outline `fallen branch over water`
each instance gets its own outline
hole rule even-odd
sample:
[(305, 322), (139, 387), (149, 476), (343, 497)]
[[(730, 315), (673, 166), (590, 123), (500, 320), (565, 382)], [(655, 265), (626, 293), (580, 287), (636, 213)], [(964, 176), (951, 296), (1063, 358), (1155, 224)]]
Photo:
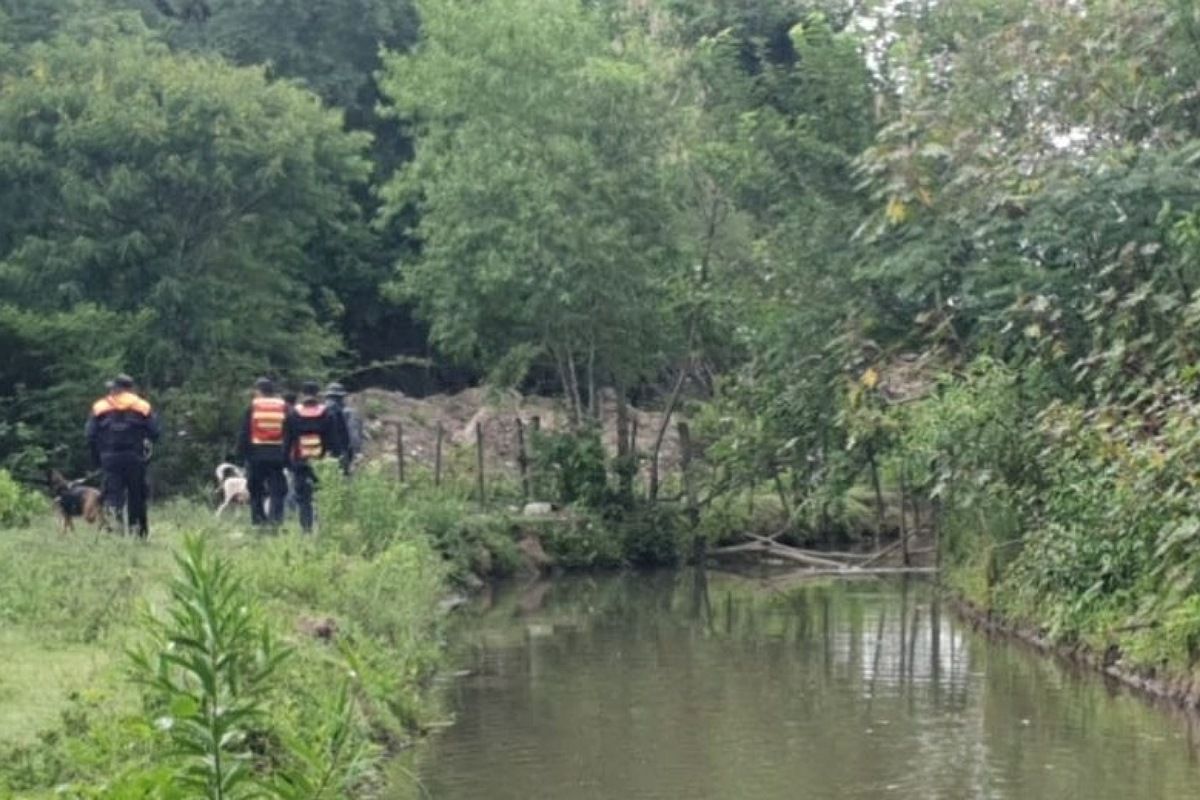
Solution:
[(891, 554), (899, 550), (903, 543), (903, 539), (879, 550), (868, 559), (862, 563), (862, 567), (868, 567), (873, 564), (877, 563)]
[(889, 567), (859, 568), (853, 567), (842, 569), (808, 569), (791, 573), (789, 575), (820, 576), (836, 575), (869, 576), (902, 575), (906, 574), (921, 575), (929, 575), (936, 574), (939, 570), (935, 567), (904, 567)]
[(719, 556), (752, 553), (768, 554), (816, 568), (835, 569), (845, 569), (849, 566), (839, 562), (813, 555), (809, 551), (805, 551), (767, 541), (769, 542), (752, 542), (709, 550), (708, 556)]
[[(828, 575), (841, 574), (850, 575), (934, 574), (938, 569), (931, 567), (879, 567), (873, 566), (902, 548), (903, 539), (872, 553), (850, 553), (807, 550), (776, 542), (777, 535), (769, 536), (747, 533), (746, 537), (752, 541), (711, 549), (707, 555), (714, 557), (732, 556), (756, 553), (788, 560), (805, 566), (804, 575)], [(912, 538), (913, 534), (909, 533), (906, 538)]]

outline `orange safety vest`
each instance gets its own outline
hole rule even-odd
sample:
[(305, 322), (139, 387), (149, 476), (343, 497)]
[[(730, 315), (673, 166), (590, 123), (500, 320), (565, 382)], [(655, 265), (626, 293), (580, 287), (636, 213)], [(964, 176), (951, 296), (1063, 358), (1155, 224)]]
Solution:
[(252, 445), (277, 445), (282, 443), (284, 434), (284, 423), (287, 407), (285, 402), (281, 398), (265, 397), (252, 399), (250, 418), (250, 441)]
[(119, 393), (106, 396), (96, 401), (92, 407), (92, 414), (97, 417), (113, 412), (132, 411), (144, 417), (149, 417), (153, 410), (148, 402), (132, 392), (125, 391)]
[[(320, 431), (303, 431), (298, 435), (294, 449), (294, 457), (299, 460), (305, 460), (318, 459), (324, 456), (325, 452), (323, 441)], [(328, 411), (324, 404), (306, 405), (295, 406), (295, 412), (303, 420), (317, 420)]]

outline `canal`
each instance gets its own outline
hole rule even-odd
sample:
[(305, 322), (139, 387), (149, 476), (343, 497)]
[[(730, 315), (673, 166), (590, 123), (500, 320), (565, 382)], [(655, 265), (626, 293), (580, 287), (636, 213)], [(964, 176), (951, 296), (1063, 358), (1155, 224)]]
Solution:
[(435, 734), (405, 762), (414, 796), (445, 800), (773, 800), (777, 798), (1140, 799), (1200, 797), (1195, 723), (1012, 642), (991, 640), (975, 632), (938, 603), (930, 585), (912, 580), (783, 584), (726, 575), (681, 572), (566, 579), (493, 589), (460, 618), (453, 636), (459, 672), (445, 679), (445, 705), (453, 724)]

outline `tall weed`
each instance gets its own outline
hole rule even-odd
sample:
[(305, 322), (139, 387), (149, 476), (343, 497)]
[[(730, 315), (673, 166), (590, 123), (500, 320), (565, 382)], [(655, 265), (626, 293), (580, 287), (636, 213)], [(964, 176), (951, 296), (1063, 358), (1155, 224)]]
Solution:
[(211, 800), (232, 800), (265, 796), (268, 790), (255, 765), (254, 739), (262, 736), (267, 715), (265, 705), (268, 685), (288, 653), (253, 612), (250, 598), (226, 561), (209, 553), (201, 538), (187, 538), (183, 553), (177, 557), (179, 576), (171, 582), (167, 618), (147, 620), (151, 642), (130, 653), (134, 678), (150, 691), (158, 723), (171, 745), (174, 784), (190, 793)]

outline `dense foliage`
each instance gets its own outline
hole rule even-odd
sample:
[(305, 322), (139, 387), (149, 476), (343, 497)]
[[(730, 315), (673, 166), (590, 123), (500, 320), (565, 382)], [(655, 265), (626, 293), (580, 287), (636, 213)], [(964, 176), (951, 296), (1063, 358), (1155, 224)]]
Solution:
[[(706, 532), (746, 502), (801, 538), (885, 536), (898, 527), (937, 528), (965, 589), (1071, 637), (1167, 626), (1176, 650), (1197, 651), (1192, 459), (1200, 310), (1200, 193), (1197, 166), (1200, 11), (1193, 0), (1046, 2), (1039, 0), (958, 0), (952, 3), (482, 0), (364, 0), (335, 4), (161, 0), (0, 2), (0, 394), (9, 409), (0, 423), (2, 461), (24, 478), (49, 462), (79, 468), (78, 425), (87, 400), (114, 369), (135, 371), (169, 417), (161, 476), (179, 486), (227, 449), (240, 388), (260, 370), (286, 376), (344, 371), (411, 351), (417, 317), (440, 364), (461, 363), (493, 382), (559, 392), (583, 435), (545, 448), (561, 498), (598, 507), (619, 483), (618, 504), (630, 509), (632, 446), (619, 435), (620, 478), (598, 476), (593, 426), (608, 393), (692, 416)], [(394, 519), (360, 535), (383, 548)]]

